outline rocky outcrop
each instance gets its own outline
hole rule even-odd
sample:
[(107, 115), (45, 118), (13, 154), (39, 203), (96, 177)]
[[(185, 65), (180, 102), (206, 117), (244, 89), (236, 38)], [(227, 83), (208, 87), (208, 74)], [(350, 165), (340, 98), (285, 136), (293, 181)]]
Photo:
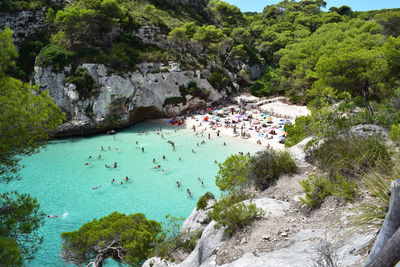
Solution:
[(41, 32), (47, 30), (46, 20), (45, 15), (45, 8), (36, 11), (32, 11), (28, 10), (12, 13), (6, 13), (0, 12), (0, 29), (5, 29), (3, 28), (10, 27), (14, 32), (13, 38), (15, 44), (19, 47), (24, 41), (28, 37), (36, 33)]
[(207, 215), (207, 213), (212, 207), (215, 203), (217, 201), (213, 199), (209, 199), (207, 203), (207, 207), (204, 209), (199, 209), (201, 210), (194, 209), (187, 219), (184, 222), (181, 228), (181, 232), (189, 232), (189, 233), (197, 231), (201, 231), (210, 223), (210, 219)]
[[(176, 116), (186, 111), (204, 107), (222, 99), (226, 94), (225, 90), (218, 91), (213, 88), (207, 79), (203, 78), (202, 71), (182, 71), (177, 63), (172, 63), (167, 66), (156, 63), (145, 63), (138, 65), (138, 71), (121, 74), (111, 73), (103, 64), (83, 64), (82, 67), (88, 70), (95, 83), (95, 89), (89, 98), (82, 97), (74, 84), (67, 84), (66, 79), (72, 70), (66, 66), (62, 72), (54, 72), (51, 67), (44, 68), (36, 66), (34, 79), (36, 84), (40, 85), (43, 90), (47, 89), (55, 102), (66, 114), (68, 122), (60, 127), (57, 136), (64, 136), (93, 133), (127, 126), (139, 121), (149, 118), (155, 118), (165, 116), (171, 117)], [(204, 99), (188, 94), (182, 96), (182, 91), (190, 85), (196, 87), (208, 96)]]
[(157, 257), (149, 259), (143, 264), (143, 267), (162, 267), (173, 266), (188, 267), (211, 266), (215, 266), (215, 250), (223, 243), (225, 239), (224, 232), (223, 228), (219, 229), (215, 229), (216, 222), (212, 221), (204, 230), (201, 237), (192, 253), (182, 262), (178, 264), (171, 263), (163, 260)]
[(155, 45), (161, 48), (165, 48), (167, 45), (167, 38), (166, 34), (161, 31), (160, 27), (153, 25), (146, 25), (140, 27), (135, 34), (141, 41), (145, 44)]

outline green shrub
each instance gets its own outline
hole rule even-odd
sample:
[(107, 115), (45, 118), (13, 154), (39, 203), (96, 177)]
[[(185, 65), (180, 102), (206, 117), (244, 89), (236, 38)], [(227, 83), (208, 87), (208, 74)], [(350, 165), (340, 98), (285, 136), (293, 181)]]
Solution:
[(219, 169), (218, 173), (216, 177), (216, 185), (223, 191), (228, 191), (230, 192), (239, 191), (243, 189), (247, 182), (246, 175), (247, 175), (249, 160), (249, 155), (232, 155), (226, 159), (224, 163), (219, 164)]
[(353, 200), (358, 193), (358, 185), (354, 182), (350, 181), (344, 177), (340, 176), (336, 176), (334, 180), (334, 188), (333, 195), (342, 198), (346, 200)]
[(175, 260), (172, 257), (173, 253), (178, 250), (182, 250), (186, 253), (190, 253), (195, 247), (197, 243), (197, 240), (201, 237), (202, 231), (186, 232), (180, 232), (181, 224), (184, 218), (178, 218), (168, 215), (167, 214), (166, 219), (168, 220), (166, 224), (163, 224), (163, 231), (160, 237), (160, 241), (155, 245), (154, 252), (155, 256), (171, 261)]
[(279, 94), (284, 92), (281, 90), (279, 90), (279, 74), (277, 70), (272, 68), (267, 68), (264, 72), (261, 77), (254, 81), (254, 83), (251, 87), (250, 89), (252, 94), (259, 97), (266, 96), (271, 96)]
[(71, 77), (70, 75), (66, 80), (68, 83), (72, 83), (76, 85), (76, 89), (79, 93), (81, 97), (85, 98), (89, 97), (92, 91), (94, 83), (94, 81), (90, 74), (88, 70), (82, 67), (78, 67), (73, 73)]
[(309, 176), (307, 180), (300, 181), (300, 185), (301, 185), (305, 193), (305, 197), (302, 197), (299, 199), (311, 209), (318, 208), (323, 202), (326, 197), (332, 195), (341, 198), (345, 200), (353, 200), (358, 193), (358, 188), (357, 184), (341, 176), (337, 176), (334, 178), (330, 178), (325, 176), (313, 174)]
[(312, 134), (311, 133), (310, 126), (312, 122), (312, 120), (311, 116), (303, 116), (296, 118), (295, 123), (296, 124), (286, 125), (285, 124), (285, 129), (288, 134), (286, 139), (285, 142), (285, 146), (288, 147), (295, 145), (307, 137)]
[(201, 196), (197, 203), (196, 208), (197, 206), (197, 210), (204, 209), (207, 207), (207, 204), (210, 199), (215, 199), (215, 196), (210, 192), (205, 193), (202, 197)]
[(390, 130), (390, 136), (391, 140), (397, 143), (399, 143), (400, 141), (400, 124), (392, 124)]
[(321, 205), (326, 197), (332, 194), (334, 190), (334, 186), (332, 182), (327, 178), (323, 176), (318, 176), (314, 174), (309, 176), (307, 180), (300, 181), (300, 185), (301, 185), (305, 193), (305, 197), (301, 197), (300, 200), (310, 208), (310, 209), (317, 208)]
[(215, 69), (211, 74), (209, 78), (209, 80), (211, 84), (215, 89), (220, 90), (224, 89), (226, 87), (231, 85), (232, 83), (230, 77), (221, 69)]
[(67, 50), (62, 47), (55, 45), (48, 45), (41, 50), (38, 56), (37, 61), (38, 65), (43, 67), (52, 66), (56, 71), (60, 71), (61, 70), (66, 66), (72, 63), (73, 60), (75, 55), (73, 52)]
[(348, 136), (341, 138), (334, 138), (325, 140), (325, 142), (311, 152), (311, 156), (315, 159), (317, 166), (323, 171), (327, 172), (332, 177), (338, 175), (350, 178), (365, 173), (371, 168), (382, 167), (382, 171), (390, 169), (393, 165), (390, 154), (387, 147), (376, 137), (365, 137)]
[(175, 261), (172, 257), (173, 252), (180, 250), (184, 251), (185, 253), (189, 253), (193, 251), (197, 244), (197, 240), (201, 237), (202, 231), (195, 231), (190, 233), (186, 232), (180, 233), (176, 236), (167, 236), (160, 242), (156, 244), (155, 249), (155, 256), (171, 261)]
[(249, 165), (247, 169), (246, 177), (249, 182), (255, 185), (258, 189), (263, 190), (274, 184), (280, 175), (286, 174), (290, 174), (295, 172), (297, 168), (296, 164), (287, 151), (282, 152), (278, 152), (271, 150), (265, 150), (256, 153), (255, 155), (250, 158)]
[(210, 218), (216, 221), (216, 227), (217, 229), (223, 226), (226, 227), (225, 231), (228, 235), (232, 235), (236, 231), (251, 223), (258, 218), (264, 215), (266, 213), (261, 209), (257, 208), (255, 204), (251, 204), (247, 205), (241, 202), (236, 202), (238, 199), (235, 197), (228, 197), (222, 199), (215, 204), (212, 211), (207, 213)]
[(279, 171), (280, 169), (280, 174), (291, 174), (296, 172), (297, 170), (297, 166), (295, 162), (288, 151), (286, 150), (284, 151), (279, 151), (277, 152), (276, 167)]

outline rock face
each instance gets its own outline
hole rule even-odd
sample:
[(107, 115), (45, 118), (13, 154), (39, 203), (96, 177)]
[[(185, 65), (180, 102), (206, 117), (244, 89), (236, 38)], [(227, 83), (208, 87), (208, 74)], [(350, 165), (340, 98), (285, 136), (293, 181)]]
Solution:
[(6, 13), (0, 12), (0, 29), (3, 29), (9, 26), (14, 32), (13, 38), (16, 45), (19, 47), (27, 37), (36, 33), (47, 30), (46, 20), (45, 15), (45, 8), (37, 11), (22, 11), (14, 13)]
[(161, 48), (165, 48), (167, 45), (167, 38), (166, 34), (161, 31), (160, 27), (153, 25), (147, 25), (140, 27), (135, 34), (144, 44), (148, 44), (155, 45)]
[(194, 209), (190, 215), (184, 222), (181, 228), (181, 232), (192, 232), (200, 230), (204, 230), (204, 229), (210, 221), (210, 220), (206, 213), (210, 210), (215, 203), (216, 202), (214, 199), (210, 199), (207, 203), (207, 207), (204, 209), (199, 209), (201, 210)]
[(204, 230), (201, 237), (192, 253), (182, 262), (178, 264), (167, 262), (156, 257), (148, 259), (142, 266), (145, 267), (158, 267), (177, 266), (184, 267), (215, 266), (215, 251), (224, 241), (224, 229), (214, 229), (216, 222), (212, 221)]
[[(168, 66), (155, 63), (145, 63), (139, 65), (138, 71), (122, 74), (110, 74), (108, 69), (103, 64), (85, 64), (81, 66), (88, 71), (94, 80), (96, 88), (89, 98), (83, 98), (79, 93), (74, 84), (68, 84), (65, 79), (71, 72), (71, 68), (66, 68), (61, 72), (53, 72), (51, 67), (43, 68), (35, 66), (34, 82), (40, 85), (43, 90), (47, 89), (55, 102), (66, 114), (68, 122), (60, 127), (57, 136), (64, 136), (93, 133), (127, 126), (141, 120), (166, 116), (176, 116), (188, 110), (206, 106), (211, 103), (222, 99), (226, 94), (224, 90), (220, 92), (213, 88), (206, 78), (202, 78), (202, 71), (181, 71), (178, 63), (172, 63)], [(181, 95), (182, 88), (187, 88), (190, 84), (195, 84), (199, 89), (208, 94), (207, 100), (189, 95)]]

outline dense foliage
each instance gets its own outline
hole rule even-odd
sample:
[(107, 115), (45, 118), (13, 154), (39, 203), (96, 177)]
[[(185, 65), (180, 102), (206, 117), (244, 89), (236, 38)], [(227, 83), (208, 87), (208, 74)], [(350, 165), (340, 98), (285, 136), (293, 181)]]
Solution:
[(62, 234), (63, 242), (63, 248), (62, 257), (66, 260), (78, 265), (87, 264), (93, 261), (99, 264), (103, 263), (106, 259), (111, 258), (119, 262), (137, 266), (153, 252), (154, 245), (158, 240), (158, 236), (161, 232), (161, 224), (152, 220), (147, 220), (145, 216), (139, 213), (130, 215), (126, 215), (115, 212), (98, 220), (94, 220), (83, 225), (79, 230), (71, 232), (66, 232)]
[[(14, 59), (18, 54), (12, 43), (12, 32), (9, 28), (0, 32), (0, 141), (0, 182), (7, 182), (20, 178), (18, 172), (20, 168), (18, 164), (21, 155), (29, 155), (37, 151), (43, 141), (47, 139), (50, 132), (56, 128), (61, 122), (62, 116), (59, 110), (46, 92), (40, 92), (37, 87), (22, 82), (7, 75), (7, 71), (15, 65)], [(0, 266), (23, 266), (26, 261), (32, 259), (42, 240), (37, 231), (44, 220), (44, 214), (39, 210), (40, 204), (28, 195), (13, 192), (0, 194)]]
[(256, 187), (257, 189), (264, 190), (275, 183), (280, 176), (284, 174), (291, 174), (296, 172), (297, 168), (296, 164), (287, 151), (278, 152), (271, 150), (265, 150), (256, 153), (252, 156), (246, 155), (232, 155), (226, 159), (223, 163), (219, 164), (219, 170), (216, 179), (216, 185), (223, 191), (227, 191), (233, 193), (243, 191), (244, 188), (250, 185)]
[(44, 222), (45, 214), (40, 211), (40, 206), (36, 200), (28, 195), (15, 192), (6, 193), (0, 194), (0, 262), (2, 266), (24, 266), (24, 261), (33, 259), (35, 253), (39, 248), (42, 242), (42, 239), (38, 233), (38, 229)]

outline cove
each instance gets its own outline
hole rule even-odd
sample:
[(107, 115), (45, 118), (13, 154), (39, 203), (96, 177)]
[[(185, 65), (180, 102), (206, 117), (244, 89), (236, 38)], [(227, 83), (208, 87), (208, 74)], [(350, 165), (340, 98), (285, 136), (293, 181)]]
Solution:
[[(48, 266), (71, 266), (64, 263), (59, 255), (61, 248), (61, 233), (78, 229), (84, 223), (107, 215), (114, 211), (128, 214), (142, 212), (149, 218), (162, 222), (167, 214), (177, 217), (187, 217), (195, 206), (198, 198), (208, 191), (213, 192), (218, 198), (221, 194), (215, 183), (215, 176), (219, 167), (214, 161), (222, 162), (231, 154), (241, 152), (253, 153), (261, 149), (258, 146), (236, 139), (213, 135), (208, 140), (207, 135), (196, 135), (189, 129), (170, 127), (152, 122), (143, 122), (123, 130), (114, 135), (100, 135), (88, 137), (73, 138), (51, 141), (38, 153), (22, 159), (20, 164), (24, 166), (20, 173), (22, 180), (0, 185), (0, 192), (16, 190), (20, 193), (27, 193), (38, 199), (42, 210), (47, 214), (58, 215), (58, 218), (47, 218), (39, 233), (44, 237), (44, 242), (34, 261), (27, 263), (27, 266), (37, 267)], [(119, 164), (117, 168), (105, 168), (105, 164), (113, 166), (115, 161)], [(186, 194), (186, 187), (194, 194), (192, 199)], [(174, 152), (168, 140), (175, 142), (176, 149)], [(177, 180), (183, 184), (179, 190), (176, 185)], [(161, 127), (164, 128), (158, 135), (155, 131)], [(204, 186), (199, 182), (198, 177), (203, 178)], [(161, 169), (152, 169), (157, 165), (161, 165)], [(129, 176), (129, 182), (124, 181), (125, 176)], [(109, 262), (107, 266), (116, 265)], [(156, 158), (156, 164), (151, 161)], [(117, 181), (111, 184), (112, 179)], [(205, 144), (200, 143), (204, 140)], [(165, 155), (166, 159), (161, 158)]]

